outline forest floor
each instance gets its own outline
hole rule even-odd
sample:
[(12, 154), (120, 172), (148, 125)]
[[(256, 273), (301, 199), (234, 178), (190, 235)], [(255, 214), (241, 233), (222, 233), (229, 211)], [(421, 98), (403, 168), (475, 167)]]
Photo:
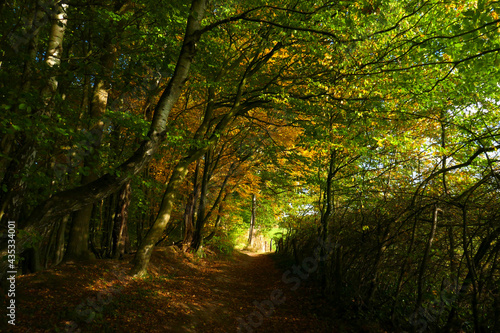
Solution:
[[(258, 254), (250, 252), (235, 252), (232, 257), (223, 259), (213, 256), (202, 258), (178, 252), (171, 247), (156, 249), (149, 267), (150, 276), (144, 279), (128, 277), (126, 273), (131, 269), (130, 257), (120, 260), (102, 260), (79, 263), (66, 263), (45, 271), (17, 277), (17, 297), (16, 326), (0, 327), (0, 331), (17, 332), (238, 332), (362, 332), (379, 331), (341, 320), (335, 316), (336, 311), (325, 302), (311, 296), (313, 290), (307, 283), (283, 282), (283, 270), (279, 269), (270, 254)], [(285, 281), (294, 275), (287, 275)]]

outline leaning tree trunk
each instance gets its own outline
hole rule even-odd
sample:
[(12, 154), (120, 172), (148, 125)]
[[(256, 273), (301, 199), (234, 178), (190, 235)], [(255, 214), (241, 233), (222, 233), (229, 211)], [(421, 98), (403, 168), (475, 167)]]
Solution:
[(188, 171), (188, 166), (203, 155), (204, 152), (202, 149), (178, 162), (173, 171), (166, 188), (158, 214), (152, 226), (142, 241), (134, 258), (133, 263), (133, 267), (131, 271), (131, 275), (138, 276), (144, 276), (147, 272), (147, 266), (151, 257), (155, 244), (161, 237), (170, 220), (174, 202), (178, 191), (178, 189), (184, 180)]

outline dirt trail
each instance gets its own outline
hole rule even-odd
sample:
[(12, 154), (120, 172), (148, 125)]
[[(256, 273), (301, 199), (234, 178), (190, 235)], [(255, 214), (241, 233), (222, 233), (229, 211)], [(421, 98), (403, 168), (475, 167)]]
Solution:
[[(219, 260), (190, 258), (169, 248), (156, 250), (151, 265), (151, 277), (144, 279), (132, 279), (126, 276), (131, 266), (128, 260), (102, 260), (85, 263), (65, 264), (46, 271), (19, 277), (18, 282), (18, 311), (16, 327), (7, 327), (7, 332), (161, 332), (188, 333), (223, 332), (344, 332), (349, 330), (341, 329), (328, 318), (333, 312), (320, 303), (313, 301), (308, 294), (309, 290), (303, 281), (298, 286), (296, 275), (289, 274), (285, 280), (289, 283), (283, 283), (283, 271), (278, 268), (269, 254), (256, 254), (248, 252), (236, 252), (232, 260)], [(321, 318), (316, 317), (317, 313), (324, 313)]]
[[(275, 263), (268, 254), (257, 254), (249, 252), (241, 252), (236, 255), (235, 261), (224, 262), (206, 271), (203, 279), (195, 275), (182, 277), (198, 285), (190, 289), (201, 299), (199, 305), (194, 307), (195, 311), (187, 318), (190, 328), (185, 325), (174, 326), (170, 324), (171, 331), (180, 332), (337, 332), (332, 326), (324, 320), (318, 319), (313, 311), (318, 309), (319, 305), (312, 300), (306, 287), (296, 285), (297, 279), (285, 284), (282, 280), (283, 272), (276, 267)], [(290, 274), (288, 280), (292, 279), (294, 275)]]

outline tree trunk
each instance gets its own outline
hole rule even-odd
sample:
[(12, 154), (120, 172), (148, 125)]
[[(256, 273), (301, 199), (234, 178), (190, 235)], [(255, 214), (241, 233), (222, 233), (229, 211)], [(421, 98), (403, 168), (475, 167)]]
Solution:
[(164, 194), (158, 214), (152, 226), (144, 238), (138, 249), (133, 261), (133, 267), (131, 271), (131, 275), (138, 276), (143, 276), (147, 274), (147, 267), (155, 244), (161, 237), (170, 220), (174, 202), (178, 189), (184, 180), (188, 171), (189, 164), (201, 156), (202, 152), (195, 155), (182, 159), (176, 166), (173, 171)]
[[(417, 287), (417, 298), (414, 310), (416, 314), (420, 308), (422, 304), (423, 298), (423, 287), (425, 271), (427, 266), (428, 260), (430, 253), (436, 230), (437, 226), (438, 218), (438, 213), (442, 210), (436, 207), (435, 205), (433, 213), (433, 217), (431, 229), (427, 243), (425, 248), (424, 253), (421, 264), (419, 270), (418, 280)], [(414, 325), (414, 329), (416, 328)]]
[(448, 233), (449, 245), (449, 249), (448, 253), (449, 259), (449, 270), (451, 282), (452, 282), (454, 286), (457, 286), (458, 282), (458, 270), (457, 265), (455, 261), (455, 255), (456, 251), (455, 240), (452, 226), (448, 226), (447, 229)]
[(70, 231), (66, 253), (64, 259), (66, 261), (74, 261), (95, 259), (95, 257), (89, 249), (88, 242), (89, 244), (89, 234), (90, 222), (94, 205), (93, 204), (89, 204), (75, 214), (74, 215)]
[[(93, 259), (94, 257), (88, 246), (90, 231), (90, 223), (94, 204), (90, 203), (75, 213), (70, 230), (68, 242), (67, 251), (64, 260), (86, 260)], [(91, 173), (87, 176), (82, 176), (82, 184), (89, 184), (97, 179), (96, 173), (91, 171)], [(97, 156), (97, 151), (86, 159), (86, 165), (93, 164), (90, 160), (95, 160)], [(100, 144), (100, 137), (94, 146), (96, 150)]]
[[(379, 271), (383, 256), (386, 249), (386, 243), (388, 240), (390, 234), (389, 231), (389, 226), (387, 226), (383, 233), (382, 239), (379, 243), (377, 247), (377, 252), (373, 266), (373, 270), (371, 273), (371, 278), (369, 283), (369, 287), (365, 301), (366, 306), (369, 306), (371, 301), (373, 298), (376, 292), (378, 284), (378, 279)], [(337, 292), (341, 291), (339, 289)]]
[(53, 256), (53, 249), (55, 245), (57, 234), (57, 226), (56, 224), (56, 228), (52, 229), (49, 236), (47, 245), (45, 249), (43, 268), (46, 269), (51, 266), (51, 259)]
[(208, 184), (210, 180), (211, 176), (209, 169), (212, 162), (212, 150), (210, 147), (205, 154), (204, 166), (202, 180), (200, 191), (200, 198), (193, 237), (191, 248), (195, 253), (200, 248), (202, 241), (202, 231), (206, 220), (205, 207), (206, 209), (207, 194)]
[[(324, 201), (322, 209), (320, 209), (321, 217), (320, 226), (321, 224), (319, 235), (324, 245), (328, 237), (328, 223), (332, 214), (333, 208), (333, 182), (335, 175), (336, 150), (332, 149), (330, 152), (328, 167), (328, 172), (326, 182), (326, 186), (324, 196)], [(323, 291), (326, 291), (328, 281), (327, 276), (327, 272), (326, 261), (323, 260), (319, 262), (318, 269), (320, 277), (321, 285)], [(321, 257), (325, 257), (325, 250), (322, 245), (320, 252)]]
[(255, 212), (256, 198), (255, 194), (252, 194), (251, 211), (251, 216), (249, 232), (248, 245), (248, 246), (252, 246), (253, 235), (254, 231), (255, 221)]
[(401, 291), (403, 283), (403, 279), (410, 261), (410, 255), (413, 251), (415, 240), (416, 228), (418, 220), (418, 216), (416, 213), (414, 220), (410, 242), (407, 250), (405, 259), (401, 267), (395, 290), (395, 294), (393, 298), (393, 303), (391, 309), (391, 319), (394, 323), (396, 318), (396, 312), (395, 312), (398, 301), (399, 295)]
[[(21, 91), (25, 92), (29, 90), (32, 84), (33, 66), (35, 62), (38, 49), (39, 36), (40, 30), (48, 21), (46, 18), (44, 10), (45, 4), (37, 2), (32, 2), (33, 6), (28, 11), (28, 21), (30, 26), (24, 36), (30, 36), (27, 42), (28, 46), (25, 54), (28, 54), (28, 58), (24, 65), (22, 76), (22, 81)], [(14, 48), (20, 47), (25, 41), (20, 40), (15, 43)]]
[(194, 233), (194, 227), (193, 218), (195, 202), (195, 198), (192, 192), (188, 197), (185, 209), (183, 221), (184, 227), (182, 249), (185, 252), (187, 252), (192, 242)]
[(219, 206), (217, 215), (213, 230), (208, 236), (204, 238), (204, 241), (205, 243), (210, 241), (215, 235), (217, 230), (218, 225), (219, 225), (222, 218), (224, 207), (224, 203), (228, 195), (228, 193), (226, 193)]
[[(51, 16), (52, 23), (48, 43), (48, 47), (45, 61), (48, 66), (52, 68), (60, 65), (63, 48), (63, 41), (66, 28), (68, 4), (57, 1), (54, 5), (54, 10)], [(54, 95), (58, 87), (58, 82), (56, 76), (51, 76), (48, 80), (46, 85), (42, 90), (42, 96), (46, 103), (48, 103), (50, 98)]]
[[(91, 154), (86, 156), (84, 160), (84, 166), (90, 168), (89, 175), (82, 177), (82, 186), (91, 183), (98, 179), (98, 174), (97, 170), (99, 163), (99, 149), (101, 144), (105, 126), (104, 122), (102, 118), (105, 113), (108, 101), (108, 90), (111, 88), (108, 82), (111, 71), (114, 66), (117, 49), (111, 42), (111, 37), (107, 35), (104, 39), (105, 53), (100, 60), (104, 74), (96, 83), (93, 92), (90, 108), (90, 118), (94, 121), (94, 125), (89, 131), (92, 135), (92, 141), (90, 144)], [(91, 215), (92, 214), (93, 204), (88, 204), (76, 213), (70, 230), (70, 234), (66, 256), (65, 260), (87, 260), (94, 257), (88, 247)]]
[(100, 245), (102, 256), (108, 258), (112, 258), (113, 254), (113, 233), (115, 218), (117, 213), (119, 196), (124, 187), (122, 187), (118, 192), (110, 196), (101, 202), (107, 202), (106, 207), (107, 214), (103, 217), (103, 221), (101, 224), (102, 235)]
[(127, 233), (128, 233), (127, 227), (128, 221), (128, 209), (130, 204), (131, 196), (131, 185), (129, 180), (124, 186), (120, 192), (114, 220), (113, 237), (113, 245), (112, 258), (117, 259), (122, 257), (125, 253), (126, 248), (126, 244), (128, 237)]
[[(225, 188), (229, 179), (230, 179), (234, 172), (238, 167), (235, 162), (229, 167), (229, 171), (220, 187), (219, 192), (211, 208), (205, 216), (204, 221), (205, 224), (218, 206), (218, 213), (215, 224), (214, 229), (211, 234), (202, 240), (206, 242), (210, 240), (214, 237), (216, 229), (221, 219), (222, 214), (223, 210), (223, 205), (229, 193), (224, 194)], [(240, 163), (242, 163), (249, 157), (245, 157), (240, 160)]]
[(198, 180), (200, 161), (198, 160), (196, 164), (195, 171), (193, 177), (193, 191), (189, 196), (186, 205), (184, 216), (184, 231), (182, 248), (185, 253), (190, 247), (193, 240), (194, 234), (194, 228), (195, 208), (198, 196), (199, 189)]
[(68, 214), (62, 218), (58, 228), (57, 237), (56, 247), (54, 261), (54, 265), (56, 265), (60, 263), (63, 259), (64, 253), (65, 239), (65, 235), (66, 227), (70, 217), (70, 215)]

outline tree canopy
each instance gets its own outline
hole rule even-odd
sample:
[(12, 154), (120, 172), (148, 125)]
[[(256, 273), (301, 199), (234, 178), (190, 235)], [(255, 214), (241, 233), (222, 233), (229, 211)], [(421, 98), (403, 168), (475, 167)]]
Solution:
[(64, 260), (115, 257), (137, 250), (131, 274), (144, 276), (154, 246), (161, 242), (180, 245), (185, 251), (199, 251), (203, 244), (217, 243), (220, 247), (239, 242), (253, 220), (262, 237), (298, 259), (308, 254), (316, 238), (336, 244), (317, 274), (325, 294), (397, 327), (468, 328), (478, 331), (500, 329), (500, 210), (500, 171), (498, 162), (500, 143), (500, 7), (498, 1), (378, 1), (192, 1), (108, 0), (95, 3), (53, 0), (25, 2), (13, 0), (0, 3), (0, 181), (0, 218), (4, 236), (8, 221), (18, 221), (17, 240), (25, 272), (53, 266)]

